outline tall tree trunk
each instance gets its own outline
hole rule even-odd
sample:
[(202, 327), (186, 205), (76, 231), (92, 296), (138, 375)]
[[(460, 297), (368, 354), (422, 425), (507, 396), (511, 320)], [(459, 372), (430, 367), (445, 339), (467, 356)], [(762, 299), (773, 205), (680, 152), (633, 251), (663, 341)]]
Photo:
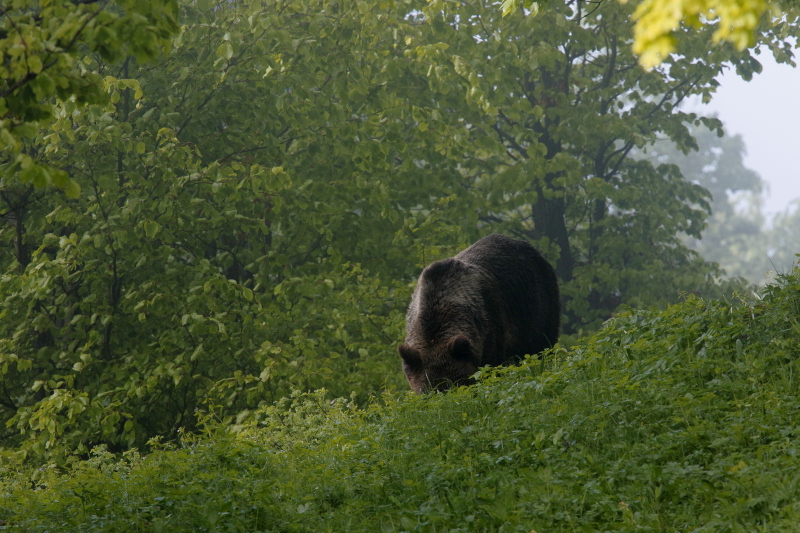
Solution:
[(568, 237), (565, 213), (565, 203), (563, 198), (545, 198), (540, 186), (537, 200), (532, 206), (532, 215), (534, 223), (532, 236), (535, 240), (546, 236), (559, 247), (559, 256), (556, 262), (555, 270), (557, 275), (562, 282), (567, 282), (573, 279), (574, 260)]

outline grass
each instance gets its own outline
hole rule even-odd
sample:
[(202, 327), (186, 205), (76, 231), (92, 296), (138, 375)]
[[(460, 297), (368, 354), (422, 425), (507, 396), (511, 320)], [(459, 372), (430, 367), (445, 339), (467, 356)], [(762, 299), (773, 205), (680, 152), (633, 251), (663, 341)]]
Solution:
[(0, 499), (0, 531), (275, 531), (446, 531), (799, 531), (800, 510), (800, 270), (767, 288), (760, 304), (712, 302), (692, 298), (661, 313), (635, 312), (612, 319), (600, 333), (569, 349), (557, 348), (544, 360), (528, 360), (518, 367), (485, 371), (478, 385), (423, 397), (387, 394), (363, 410), (342, 399), (331, 401), (322, 393), (300, 395), (258, 413), (256, 420), (233, 431), (216, 428), (208, 437), (188, 439), (178, 448), (155, 449), (146, 456), (131, 452), (120, 458), (100, 450), (66, 475), (43, 469), (32, 472), (9, 460), (4, 466)]

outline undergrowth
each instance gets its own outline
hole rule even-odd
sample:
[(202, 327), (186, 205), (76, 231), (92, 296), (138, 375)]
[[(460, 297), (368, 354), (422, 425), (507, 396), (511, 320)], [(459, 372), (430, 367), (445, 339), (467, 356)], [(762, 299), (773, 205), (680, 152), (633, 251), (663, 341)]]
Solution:
[(572, 348), (556, 348), (543, 360), (531, 359), (514, 368), (484, 370), (478, 385), (423, 397), (385, 395), (363, 410), (344, 399), (329, 401), (323, 393), (298, 396), (258, 413), (246, 426), (213, 429), (207, 437), (184, 440), (182, 446), (116, 457), (101, 449), (67, 474), (40, 468), (33, 472), (6, 457), (0, 501), (0, 529), (12, 531), (254, 531), (287, 532), (318, 531), (797, 531), (800, 523), (800, 322), (800, 270), (768, 287), (758, 305), (690, 299), (663, 312), (633, 312), (612, 319), (599, 333)]

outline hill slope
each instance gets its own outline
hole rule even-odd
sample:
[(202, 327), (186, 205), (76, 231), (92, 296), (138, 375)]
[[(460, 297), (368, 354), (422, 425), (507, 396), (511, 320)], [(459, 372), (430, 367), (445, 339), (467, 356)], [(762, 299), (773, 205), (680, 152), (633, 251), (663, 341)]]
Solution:
[(133, 453), (119, 460), (101, 451), (69, 475), (16, 473), (6, 466), (0, 508), (3, 529), (14, 531), (588, 531), (632, 530), (651, 531), (796, 531), (800, 518), (800, 273), (796, 271), (767, 289), (763, 301), (755, 306), (690, 299), (661, 313), (638, 312), (615, 318), (598, 334), (570, 350), (559, 348), (544, 361), (530, 360), (518, 367), (485, 373), (479, 385), (424, 397), (388, 395), (366, 410), (351, 408), (345, 400), (326, 401), (323, 394), (303, 396), (260, 413), (260, 423), (186, 443), (182, 448), (155, 451), (143, 458)]

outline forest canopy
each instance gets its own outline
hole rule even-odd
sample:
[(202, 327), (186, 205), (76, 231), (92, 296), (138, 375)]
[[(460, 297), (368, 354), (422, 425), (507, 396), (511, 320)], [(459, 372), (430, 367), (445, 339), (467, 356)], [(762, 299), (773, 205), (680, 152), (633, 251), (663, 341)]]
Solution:
[[(689, 97), (711, 98), (722, 70), (733, 67), (746, 78), (761, 68), (749, 50), (707, 45), (714, 28), (704, 26), (681, 36), (686, 49), (644, 72), (632, 50), (631, 4), (552, 3), (535, 18), (516, 11), (504, 17), (493, 2), (470, 0), (441, 9), (421, 0), (269, 0), (262, 2), (164, 2), (20, 2), (2, 11), (3, 84), (0, 165), (0, 436), (11, 450), (58, 461), (102, 443), (115, 451), (196, 429), (209, 419), (243, 424), (255, 409), (298, 391), (322, 389), (361, 401), (380, 389), (404, 387), (395, 351), (413, 281), (425, 264), (454, 253), (486, 233), (499, 232), (532, 242), (552, 261), (561, 281), (566, 339), (594, 330), (622, 306), (663, 307), (687, 293), (719, 296), (740, 285), (721, 282), (721, 272), (684, 244), (685, 236), (700, 237), (709, 211), (709, 192), (684, 177), (676, 165), (635, 157), (636, 152), (664, 138), (684, 153), (697, 147), (692, 128), (702, 125), (718, 133), (720, 121), (684, 111), (679, 105)], [(784, 41), (774, 38), (769, 45), (780, 52)]]
[[(619, 0), (624, 3), (630, 1), (637, 6), (630, 17), (634, 25), (633, 50), (639, 57), (640, 64), (647, 69), (655, 66), (677, 50), (680, 39), (681, 27), (698, 29), (708, 24), (716, 28), (710, 38), (711, 43), (729, 42), (739, 51), (757, 44), (760, 31), (766, 28), (780, 28), (786, 36), (788, 28), (797, 23), (799, 13), (796, 5), (792, 1), (760, 0)], [(548, 1), (520, 0), (502, 0), (501, 9), (504, 15), (523, 8), (534, 14), (538, 13), (542, 5), (548, 6)], [(604, 0), (586, 2), (589, 6), (602, 4)]]

